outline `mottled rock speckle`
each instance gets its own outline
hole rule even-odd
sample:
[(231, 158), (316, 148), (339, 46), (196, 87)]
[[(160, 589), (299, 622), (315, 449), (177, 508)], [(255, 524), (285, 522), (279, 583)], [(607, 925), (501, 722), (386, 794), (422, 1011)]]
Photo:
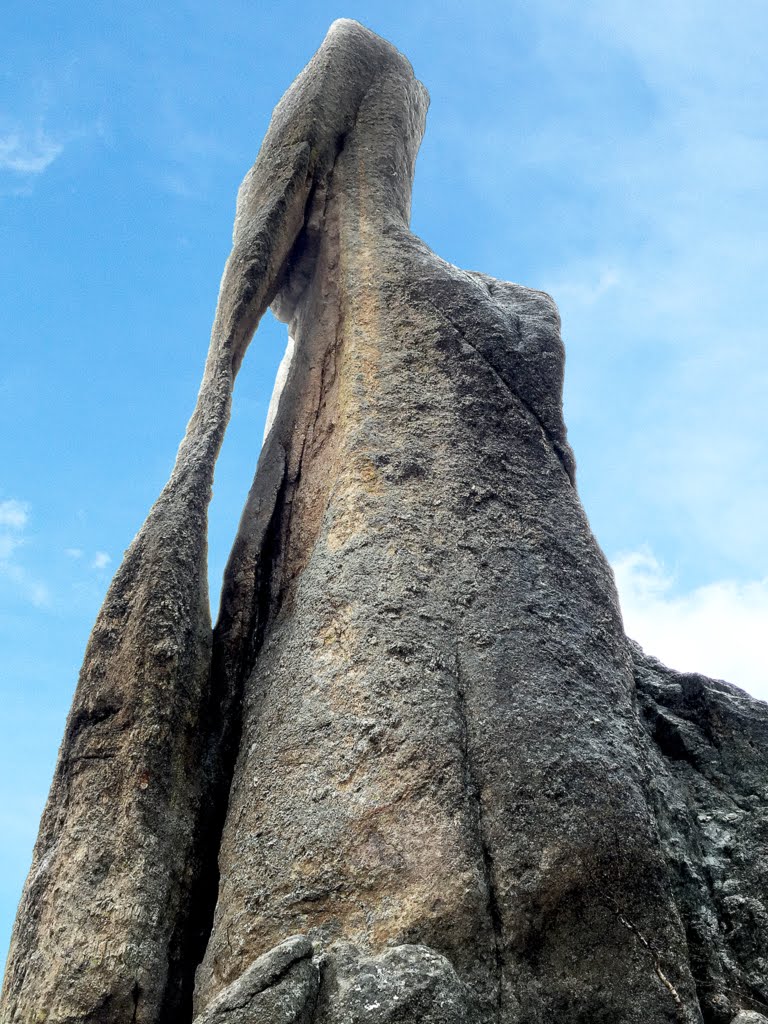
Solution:
[[(357, 23), (340, 20), (277, 107), (257, 161), (243, 182), (201, 391), (171, 478), (115, 576), (91, 638), (17, 922), (1, 1003), (3, 1024), (388, 1024), (758, 1024), (768, 1015), (768, 707), (727, 684), (666, 669), (625, 637), (613, 576), (584, 516), (562, 413), (564, 353), (556, 304), (544, 292), (457, 268), (434, 254), (409, 228), (411, 185), (429, 100), (405, 56)], [(266, 305), (288, 324), (294, 344), (226, 571), (218, 620), (211, 631), (206, 584), (206, 511), (235, 374)]]

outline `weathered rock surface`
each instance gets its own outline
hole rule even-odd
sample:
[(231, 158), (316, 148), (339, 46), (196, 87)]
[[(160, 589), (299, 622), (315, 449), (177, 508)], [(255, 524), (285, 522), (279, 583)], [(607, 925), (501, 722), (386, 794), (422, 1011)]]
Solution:
[[(204, 383), (173, 475), (115, 579), (91, 640), (17, 924), (3, 995), (2, 1022), (196, 1021), (200, 1024), (356, 1023), (582, 1024), (753, 1023), (767, 1012), (768, 708), (729, 685), (673, 673), (643, 655), (624, 635), (612, 574), (590, 530), (577, 495), (561, 407), (563, 353), (557, 310), (549, 295), (448, 265), (409, 231), (410, 188), (428, 100), (404, 56), (354, 22), (339, 22), (279, 105), (256, 164), (240, 189), (232, 255), (225, 271)], [(294, 348), (226, 572), (219, 619), (211, 637), (205, 586), (205, 510), (236, 369), (267, 302), (289, 326)]]
[[(636, 680), (642, 719), (655, 747), (648, 767), (649, 793), (679, 911), (686, 927), (688, 947), (701, 1005), (707, 1021), (728, 1023), (739, 1009), (767, 1011), (768, 1005), (768, 737), (768, 706), (730, 685), (693, 674), (676, 673), (634, 648)], [(742, 1014), (737, 1024), (762, 1018)]]
[(311, 1024), (315, 1019), (320, 983), (319, 969), (312, 961), (313, 946), (305, 937), (296, 936), (288, 939), (256, 960), (240, 977), (212, 1001), (206, 1012), (197, 1019), (196, 1024), (252, 1024), (257, 1021), (261, 1024)]
[(319, 1024), (389, 1024), (414, 1021), (423, 1024), (461, 1024), (473, 1018), (473, 999), (448, 959), (425, 946), (405, 945), (393, 947), (376, 956), (364, 957), (354, 948), (342, 944), (327, 955), (323, 968), (323, 989), (315, 1020)]

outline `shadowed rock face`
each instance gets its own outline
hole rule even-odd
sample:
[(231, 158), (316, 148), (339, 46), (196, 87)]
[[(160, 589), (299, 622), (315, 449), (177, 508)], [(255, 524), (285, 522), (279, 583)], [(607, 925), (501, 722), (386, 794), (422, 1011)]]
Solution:
[[(92, 634), (18, 918), (3, 993), (2, 1022), (197, 1022), (201, 1024), (460, 1024), (765, 1023), (767, 1011), (768, 710), (729, 685), (671, 672), (641, 653), (624, 635), (612, 575), (583, 515), (561, 411), (563, 354), (557, 310), (549, 295), (447, 265), (408, 230), (410, 188), (428, 100), (404, 57), (359, 24), (337, 21), (317, 54), (280, 103), (256, 163), (242, 185), (203, 386), (171, 479), (125, 558)], [(267, 303), (287, 322), (295, 345), (225, 576), (219, 621), (211, 634), (205, 582), (206, 509), (237, 367)]]

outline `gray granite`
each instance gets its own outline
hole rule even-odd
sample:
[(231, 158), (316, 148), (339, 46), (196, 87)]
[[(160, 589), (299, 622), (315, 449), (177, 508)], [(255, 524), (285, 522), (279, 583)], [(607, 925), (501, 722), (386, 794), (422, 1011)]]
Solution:
[[(767, 707), (727, 684), (669, 671), (625, 637), (613, 576), (583, 513), (562, 413), (564, 353), (556, 304), (544, 292), (458, 268), (437, 257), (409, 228), (411, 185), (429, 100), (404, 56), (356, 22), (340, 21), (277, 107), (258, 159), (243, 183), (202, 388), (172, 476), (115, 576), (89, 645), (15, 930), (1, 1005), (3, 1024), (184, 1024), (404, 1024), (752, 1024), (768, 1014), (766, 881)], [(237, 368), (268, 303), (296, 339), (225, 575), (219, 619), (211, 631), (206, 584), (206, 509)]]

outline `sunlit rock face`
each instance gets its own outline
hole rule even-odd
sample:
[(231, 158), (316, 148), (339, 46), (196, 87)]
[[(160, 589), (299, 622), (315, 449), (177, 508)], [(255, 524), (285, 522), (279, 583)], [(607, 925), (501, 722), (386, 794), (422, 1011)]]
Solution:
[[(612, 575), (580, 505), (560, 404), (564, 358), (555, 303), (542, 292), (458, 269), (433, 254), (408, 228), (414, 163), (425, 123), (427, 95), (403, 55), (355, 22), (341, 21), (279, 104), (256, 163), (243, 183), (203, 387), (174, 474), (118, 572), (94, 630), (16, 927), (2, 1003), (4, 1021), (279, 1024), (574, 1024), (751, 1023), (766, 1021), (768, 729), (767, 707), (726, 684), (670, 672), (641, 653), (624, 635)], [(266, 304), (288, 324), (290, 336), (255, 477), (225, 575), (219, 620), (212, 633), (205, 612), (205, 510), (236, 371)]]

